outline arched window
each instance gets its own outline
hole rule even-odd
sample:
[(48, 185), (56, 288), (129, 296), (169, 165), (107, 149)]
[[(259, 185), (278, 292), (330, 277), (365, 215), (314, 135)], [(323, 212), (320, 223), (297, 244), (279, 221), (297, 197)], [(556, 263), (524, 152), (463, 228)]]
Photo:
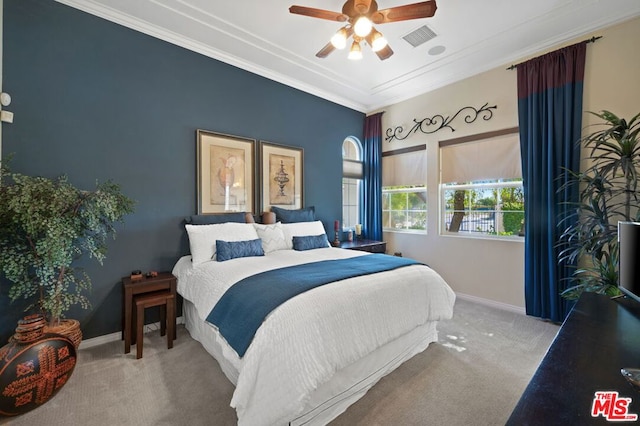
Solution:
[(361, 223), (360, 206), (360, 194), (363, 176), (362, 149), (360, 141), (353, 137), (347, 137), (344, 141), (342, 147), (343, 169), (342, 192), (342, 204), (343, 208), (342, 219), (343, 229), (354, 229), (356, 224)]

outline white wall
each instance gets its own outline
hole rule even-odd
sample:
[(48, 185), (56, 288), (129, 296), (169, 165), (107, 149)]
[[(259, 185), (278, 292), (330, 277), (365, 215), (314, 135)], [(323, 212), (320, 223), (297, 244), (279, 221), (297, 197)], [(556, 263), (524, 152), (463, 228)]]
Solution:
[[(402, 252), (404, 256), (423, 261), (439, 272), (457, 293), (483, 299), (515, 309), (524, 308), (524, 244), (520, 241), (505, 241), (485, 239), (473, 239), (439, 235), (439, 196), (438, 192), (439, 174), (438, 141), (518, 126), (517, 105), (516, 70), (508, 71), (504, 66), (409, 100), (383, 108), (385, 112), (382, 118), (383, 129), (401, 126), (408, 130), (412, 127), (414, 118), (418, 120), (438, 114), (452, 115), (464, 106), (480, 107), (487, 102), (498, 107), (489, 121), (478, 120), (468, 125), (460, 116), (452, 123), (455, 133), (445, 128), (429, 136), (419, 132), (402, 141), (383, 142), (383, 151), (392, 150), (426, 143), (428, 162), (428, 210), (427, 235), (384, 232), (389, 252)], [(635, 45), (640, 38), (640, 18), (594, 33), (604, 37), (588, 46), (587, 51), (584, 96), (584, 110), (595, 112), (606, 108), (627, 118), (640, 111), (640, 56), (635, 54)], [(570, 44), (592, 37), (589, 35), (566, 44)], [(594, 121), (585, 116), (584, 126)]]
[[(594, 111), (609, 110), (622, 117), (629, 118), (640, 112), (640, 56), (637, 52), (640, 35), (640, 18), (638, 18), (594, 34), (603, 36), (603, 38), (588, 46), (587, 50), (585, 76), (584, 107), (585, 111)], [(591, 114), (586, 114), (583, 121), (584, 127), (600, 121)]]

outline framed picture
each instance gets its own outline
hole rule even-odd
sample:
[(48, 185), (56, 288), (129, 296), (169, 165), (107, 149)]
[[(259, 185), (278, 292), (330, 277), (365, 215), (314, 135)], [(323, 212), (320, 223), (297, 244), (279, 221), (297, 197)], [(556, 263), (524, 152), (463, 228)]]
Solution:
[(303, 208), (303, 148), (286, 146), (260, 141), (260, 166), (261, 186), (260, 195), (262, 212), (270, 210), (271, 206), (293, 209)]
[(197, 130), (197, 214), (203, 214), (229, 212), (253, 212), (255, 205), (255, 154), (256, 140), (202, 130)]

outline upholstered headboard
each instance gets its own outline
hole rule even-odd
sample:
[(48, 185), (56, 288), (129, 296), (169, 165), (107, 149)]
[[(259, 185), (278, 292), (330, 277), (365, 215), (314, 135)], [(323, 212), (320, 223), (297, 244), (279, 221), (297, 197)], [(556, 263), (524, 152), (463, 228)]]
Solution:
[[(260, 222), (264, 224), (273, 224), (277, 222), (287, 223), (313, 221), (316, 220), (315, 215), (315, 208), (313, 206), (300, 209), (285, 209), (272, 207), (272, 211), (267, 211), (263, 212), (260, 218)], [(232, 212), (228, 213), (221, 213), (202, 215), (193, 215), (185, 218), (185, 223), (189, 224), (198, 225), (214, 224), (227, 222), (248, 223), (255, 223), (258, 217), (249, 212)]]
[(203, 225), (223, 223), (227, 222), (246, 223), (254, 223), (255, 219), (252, 213), (248, 212), (232, 212), (230, 213), (220, 213), (200, 215), (193, 215), (185, 218), (185, 223), (195, 225)]

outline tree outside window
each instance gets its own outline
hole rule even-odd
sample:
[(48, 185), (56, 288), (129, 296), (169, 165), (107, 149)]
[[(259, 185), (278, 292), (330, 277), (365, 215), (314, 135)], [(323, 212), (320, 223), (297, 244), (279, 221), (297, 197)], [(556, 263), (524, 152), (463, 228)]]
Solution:
[(383, 187), (382, 195), (383, 223), (383, 229), (388, 231), (405, 230), (426, 231), (427, 211), (427, 195), (425, 186), (393, 186), (391, 187)]
[(522, 185), (522, 179), (509, 179), (478, 182), (472, 182), (460, 184), (456, 183), (442, 185), (444, 211), (443, 220), (443, 229), (450, 233), (467, 233), (479, 235), (483, 234), (502, 237), (523, 236), (524, 212), (524, 197)]

